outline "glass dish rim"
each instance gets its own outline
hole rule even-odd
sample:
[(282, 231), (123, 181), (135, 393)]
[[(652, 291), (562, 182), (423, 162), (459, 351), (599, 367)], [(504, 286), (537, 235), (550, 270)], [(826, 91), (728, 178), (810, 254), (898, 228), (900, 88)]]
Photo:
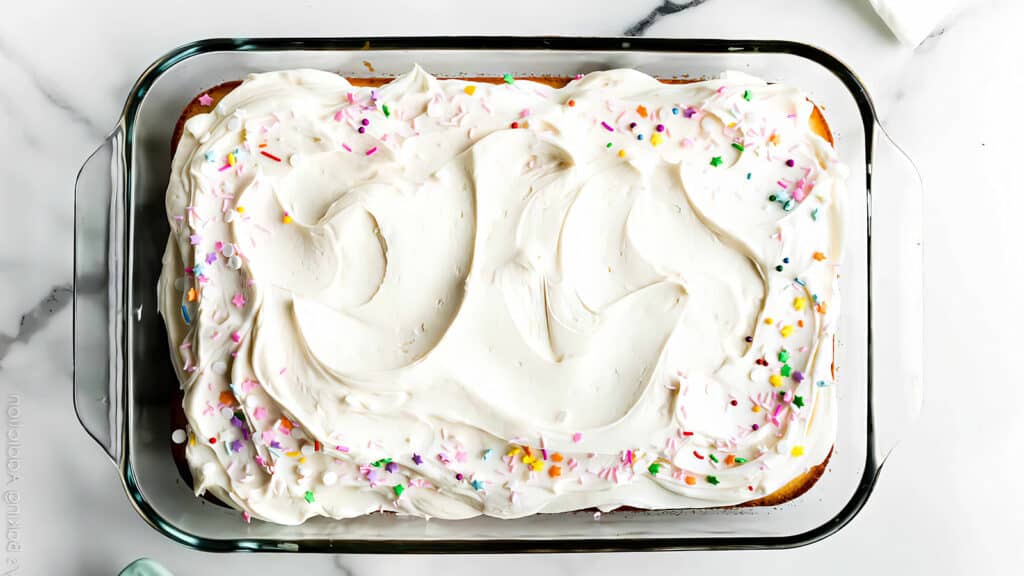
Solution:
[[(787, 54), (807, 59), (825, 68), (841, 81), (856, 102), (863, 124), (865, 137), (867, 224), (867, 351), (866, 462), (855, 492), (845, 506), (832, 518), (805, 532), (786, 536), (744, 536), (728, 538), (650, 538), (640, 537), (561, 540), (539, 539), (435, 539), (431, 540), (381, 539), (336, 540), (316, 538), (287, 541), (272, 538), (216, 539), (201, 537), (181, 529), (160, 515), (144, 496), (133, 469), (130, 454), (131, 405), (126, 387), (119, 396), (121, 413), (128, 416), (120, 421), (120, 452), (117, 464), (121, 481), (133, 506), (148, 524), (171, 539), (192, 548), (213, 552), (412, 553), (523, 553), (759, 549), (791, 548), (807, 545), (830, 536), (850, 522), (865, 505), (875, 485), (883, 460), (877, 457), (874, 427), (873, 397), (871, 225), (872, 164), (877, 117), (869, 93), (854, 72), (834, 56), (809, 44), (780, 40), (748, 40), (543, 36), (405, 36), (401, 37), (213, 38), (199, 40), (177, 47), (156, 60), (139, 76), (127, 98), (117, 128), (123, 135), (123, 196), (125, 245), (117, 248), (124, 251), (126, 266), (120, 280), (123, 310), (130, 310), (133, 254), (132, 169), (135, 121), (139, 108), (156, 80), (174, 66), (190, 58), (216, 52), (231, 52), (399, 50), (507, 51), (658, 52)], [(134, 327), (125, 315), (120, 320), (126, 326), (117, 342), (124, 351), (133, 337)], [(130, 355), (124, 354), (118, 369), (129, 375)]]

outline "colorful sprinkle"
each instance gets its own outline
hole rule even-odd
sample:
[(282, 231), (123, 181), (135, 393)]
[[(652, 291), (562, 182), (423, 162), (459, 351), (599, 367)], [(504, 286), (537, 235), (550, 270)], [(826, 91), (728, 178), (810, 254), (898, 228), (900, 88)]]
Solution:
[(716, 167), (717, 167), (723, 164), (723, 161), (721, 156), (716, 156), (711, 159), (710, 164), (711, 166)]
[(814, 252), (812, 256), (814, 260), (819, 261), (824, 261), (826, 258), (825, 254), (821, 252)]
[(514, 78), (511, 74), (505, 73), (502, 78), (505, 83), (510, 85), (514, 83), (515, 79)]
[(714, 454), (709, 454), (708, 457), (712, 462), (717, 463), (719, 462), (717, 458)]
[(405, 488), (402, 484), (398, 484), (392, 487), (395, 496), (400, 498), (405, 490)]
[(577, 432), (572, 435), (572, 440), (574, 443), (578, 443), (582, 441), (583, 436), (581, 432)]
[(712, 475), (708, 475), (706, 478), (707, 482), (713, 485), (718, 485), (719, 481), (716, 477)]
[(412, 460), (414, 464), (418, 465), (422, 464), (423, 460), (421, 456), (418, 454), (414, 453), (412, 456)]
[(381, 106), (382, 111), (386, 118), (390, 117), (390, 112), (389, 108), (386, 104)]
[(476, 86), (472, 85), (468, 85), (463, 88), (464, 93), (470, 96), (473, 96), (476, 90)]
[(553, 465), (549, 468), (548, 473), (549, 477), (554, 478), (560, 477), (562, 473), (561, 467), (557, 465)]
[(751, 101), (752, 98), (752, 94), (750, 90), (745, 90), (743, 93), (743, 99), (747, 101)]
[(232, 297), (231, 302), (235, 307), (240, 309), (245, 306), (246, 302), (244, 295), (240, 291)]
[(665, 126), (662, 124), (657, 124), (655, 128), (656, 132), (664, 132), (665, 130)]
[(306, 502), (311, 504), (315, 502), (315, 497), (313, 492), (309, 490), (308, 489), (305, 493), (304, 498)]
[(783, 382), (781, 376), (773, 374), (769, 378), (769, 383), (774, 387), (780, 387)]
[(475, 479), (474, 478), (471, 482), (471, 486), (472, 486), (474, 490), (479, 491), (483, 489), (484, 488), (484, 484), (481, 480)]
[(601, 121), (601, 126), (605, 129), (610, 132), (615, 132), (614, 128), (605, 121)]
[(379, 147), (375, 146), (367, 150), (365, 153), (366, 156), (370, 156), (377, 152), (378, 148)]
[(691, 118), (696, 114), (697, 111), (694, 107), (690, 106), (692, 107), (687, 107), (684, 112), (684, 117), (688, 119)]
[(780, 333), (782, 337), (787, 338), (792, 335), (794, 329), (792, 325), (786, 325), (781, 328)]
[(737, 142), (732, 142), (732, 147), (741, 152), (742, 152), (746, 149), (745, 148), (742, 144)]
[(664, 141), (663, 137), (660, 133), (656, 133), (651, 136), (650, 141), (653, 146), (657, 146)]
[(804, 447), (802, 446), (794, 446), (791, 450), (790, 454), (794, 457), (799, 457), (804, 455), (805, 451)]
[(276, 162), (281, 162), (281, 158), (278, 157), (264, 150), (260, 150), (260, 154)]
[(792, 403), (798, 407), (804, 407), (804, 400), (802, 396), (795, 396)]
[(803, 373), (799, 371), (794, 371), (792, 375), (792, 379), (796, 382), (799, 383), (803, 381), (805, 377)]
[(574, 100), (573, 99), (569, 99), (571, 100), (568, 100), (567, 105), (570, 107), (574, 107), (576, 104)]
[(696, 478), (690, 475), (686, 476), (684, 480), (686, 484), (692, 486), (696, 484)]
[(642, 105), (638, 105), (636, 109), (636, 111), (641, 117), (646, 118), (648, 115), (647, 108)]
[(652, 475), (656, 475), (659, 473), (661, 464), (658, 462), (654, 462), (650, 464), (648, 468), (648, 472)]
[(198, 97), (198, 101), (201, 106), (207, 107), (212, 105), (214, 99), (207, 93), (205, 93)]
[(792, 159), (787, 159), (785, 163), (787, 167), (794, 167), (795, 163), (796, 162)]

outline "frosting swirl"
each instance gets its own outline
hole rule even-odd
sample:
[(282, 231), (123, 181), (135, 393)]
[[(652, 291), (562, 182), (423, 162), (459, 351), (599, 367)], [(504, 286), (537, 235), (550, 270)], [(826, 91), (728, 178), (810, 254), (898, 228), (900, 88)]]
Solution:
[(171, 229), (159, 289), (189, 426), (187, 456), (199, 494), (206, 489), (254, 517), (292, 525), (318, 514), (342, 519), (385, 509), (428, 517), (463, 518), (483, 514), (504, 518), (593, 507), (681, 508), (737, 504), (771, 493), (825, 458), (834, 441), (836, 413), (831, 371), (838, 293), (844, 171), (830, 145), (810, 128), (813, 105), (797, 90), (736, 73), (701, 82), (667, 85), (632, 69), (587, 74), (559, 89), (519, 79), (496, 85), (437, 79), (418, 68), (378, 89), (352, 87), (343, 77), (322, 71), (297, 70), (251, 75), (210, 112), (188, 119), (173, 162), (166, 203)]

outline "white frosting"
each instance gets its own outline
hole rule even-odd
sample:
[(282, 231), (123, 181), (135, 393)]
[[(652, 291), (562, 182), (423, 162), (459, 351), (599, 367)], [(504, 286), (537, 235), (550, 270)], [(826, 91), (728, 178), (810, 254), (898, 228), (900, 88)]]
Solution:
[(190, 431), (187, 453), (198, 493), (208, 490), (255, 517), (291, 525), (316, 514), (340, 518), (387, 510), (430, 517), (461, 518), (483, 514), (503, 518), (592, 507), (685, 508), (736, 504), (769, 494), (825, 459), (834, 441), (836, 410), (831, 371), (841, 239), (842, 170), (829, 143), (808, 128), (813, 105), (796, 89), (737, 74), (691, 84), (664, 84), (631, 69), (591, 73), (558, 90), (525, 80), (495, 85), (436, 79), (419, 68), (378, 89), (356, 88), (337, 75), (309, 69), (252, 75), (209, 112), (188, 119), (174, 158), (166, 205), (172, 230), (160, 283), (161, 313), (166, 319)]

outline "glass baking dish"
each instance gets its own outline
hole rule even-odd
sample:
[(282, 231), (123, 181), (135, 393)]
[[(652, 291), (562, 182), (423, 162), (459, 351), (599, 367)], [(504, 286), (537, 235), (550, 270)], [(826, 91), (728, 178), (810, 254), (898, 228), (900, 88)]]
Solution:
[[(921, 399), (920, 179), (912, 163), (883, 133), (868, 93), (855, 74), (834, 57), (811, 46), (791, 42), (610, 38), (442, 37), (438, 38), (220, 39), (199, 41), (171, 51), (143, 73), (128, 96), (122, 116), (104, 144), (84, 163), (75, 188), (74, 398), (80, 422), (114, 461), (129, 499), (147, 523), (174, 540), (203, 550), (392, 553), (778, 548), (804, 545), (830, 535), (850, 521), (865, 504), (887, 455), (919, 412)], [(596, 519), (592, 512), (540, 515), (519, 519), (425, 520), (388, 514), (343, 521), (315, 519), (295, 527), (255, 521), (246, 525), (238, 512), (198, 499), (180, 477), (172, 459), (169, 438), (175, 380), (162, 320), (156, 313), (156, 285), (168, 231), (163, 204), (170, 166), (172, 129), (185, 104), (206, 88), (256, 72), (301, 67), (324, 69), (350, 77), (393, 76), (407, 71), (415, 62), (437, 76), (569, 76), (594, 70), (628, 67), (662, 78), (710, 78), (725, 70), (738, 70), (804, 89), (825, 114), (842, 160), (850, 169), (845, 261), (841, 276), (842, 312), (837, 350), (840, 428), (826, 473), (807, 493), (780, 506), (658, 511), (616, 511)]]

